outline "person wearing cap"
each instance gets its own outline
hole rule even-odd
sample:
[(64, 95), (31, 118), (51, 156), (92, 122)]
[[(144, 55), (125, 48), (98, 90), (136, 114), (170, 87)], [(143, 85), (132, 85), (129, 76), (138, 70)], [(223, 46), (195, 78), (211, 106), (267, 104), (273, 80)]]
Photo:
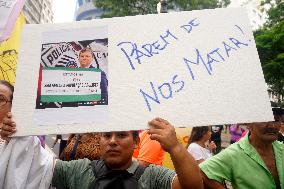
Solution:
[(225, 188), (225, 181), (230, 181), (234, 189), (241, 189), (245, 188), (250, 189), (277, 189), (284, 188), (284, 145), (277, 140), (280, 126), (283, 122), (284, 111), (280, 108), (272, 108), (275, 121), (251, 123), (249, 125), (249, 133), (239, 141), (233, 144), (208, 160), (199, 165), (202, 171), (205, 188), (211, 188), (218, 189)]

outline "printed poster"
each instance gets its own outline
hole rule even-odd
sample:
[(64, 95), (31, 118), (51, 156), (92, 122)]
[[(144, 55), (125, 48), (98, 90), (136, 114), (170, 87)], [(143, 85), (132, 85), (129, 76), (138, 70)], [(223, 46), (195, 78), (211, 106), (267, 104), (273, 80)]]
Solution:
[[(38, 84), (34, 119), (36, 124), (41, 125), (48, 125), (52, 123), (57, 124), (92, 122), (105, 122), (107, 118), (108, 100), (108, 38), (103, 37), (105, 34), (100, 38), (82, 40), (78, 41), (71, 41), (49, 42), (53, 33), (45, 32), (41, 37), (48, 42), (42, 44), (41, 49), (41, 56), (38, 74)], [(82, 30), (72, 31), (62, 31), (62, 35), (72, 35)], [(85, 116), (91, 113), (97, 116), (91, 116), (87, 120)], [(105, 28), (105, 33), (107, 33), (107, 28)], [(72, 119), (69, 118), (72, 113)]]

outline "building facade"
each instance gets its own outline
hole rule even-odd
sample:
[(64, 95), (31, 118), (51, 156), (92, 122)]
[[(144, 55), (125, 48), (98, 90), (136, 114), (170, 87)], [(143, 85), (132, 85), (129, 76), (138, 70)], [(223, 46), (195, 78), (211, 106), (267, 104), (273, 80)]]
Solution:
[(92, 0), (77, 0), (75, 15), (75, 19), (76, 21), (85, 20), (89, 20), (93, 19), (100, 18), (103, 13), (103, 10), (95, 7)]
[(52, 4), (52, 0), (26, 0), (26, 1), (24, 5), (23, 10), (26, 20), (28, 24), (38, 24), (49, 23), (53, 23), (53, 17)]

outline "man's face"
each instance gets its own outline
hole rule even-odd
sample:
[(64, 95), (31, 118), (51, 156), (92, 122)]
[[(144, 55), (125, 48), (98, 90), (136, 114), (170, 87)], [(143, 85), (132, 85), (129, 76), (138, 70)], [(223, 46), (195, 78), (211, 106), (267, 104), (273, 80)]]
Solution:
[(103, 133), (100, 142), (101, 151), (102, 155), (102, 158), (109, 167), (113, 169), (126, 169), (131, 165), (132, 161), (132, 155), (135, 148), (137, 147), (138, 141), (135, 141), (134, 139), (131, 131), (123, 131), (121, 132), (109, 132)]
[(268, 142), (272, 142), (276, 140), (277, 140), (281, 124), (283, 120), (282, 121), (281, 116), (275, 116), (275, 121), (273, 122), (269, 122), (255, 123), (252, 125), (251, 126), (251, 134), (252, 136), (264, 141)]
[(80, 52), (79, 60), (81, 69), (82, 68), (88, 68), (91, 64), (93, 60), (93, 58), (92, 53), (90, 51), (86, 51), (81, 53)]
[(11, 91), (7, 86), (0, 84), (0, 121), (2, 124), (3, 119), (8, 112), (11, 111), (11, 102), (7, 102), (7, 101), (11, 101), (12, 92)]

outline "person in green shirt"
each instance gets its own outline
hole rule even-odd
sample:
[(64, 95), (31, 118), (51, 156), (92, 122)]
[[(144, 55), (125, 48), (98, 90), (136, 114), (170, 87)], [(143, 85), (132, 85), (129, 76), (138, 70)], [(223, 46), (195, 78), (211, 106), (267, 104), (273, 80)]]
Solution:
[[(144, 172), (140, 177), (135, 188), (142, 189), (179, 189), (183, 188), (188, 189), (199, 189), (203, 188), (201, 173), (199, 168), (194, 159), (178, 141), (174, 127), (166, 120), (160, 118), (156, 118), (147, 123), (150, 127), (148, 133), (150, 134), (150, 138), (159, 142), (164, 150), (169, 153), (173, 162), (176, 172), (161, 166), (151, 165), (145, 168)], [(119, 132), (108, 132), (102, 133), (100, 142), (102, 159), (107, 168), (111, 170), (122, 171), (126, 170), (129, 174), (133, 174), (138, 167), (138, 163), (132, 160), (132, 155), (139, 142), (138, 131), (121, 131)], [(52, 181), (52, 185), (58, 189), (77, 189), (75, 188), (85, 189), (94, 188), (96, 178), (91, 166), (92, 162), (87, 159), (81, 159), (68, 162), (58, 160), (54, 162), (55, 166), (53, 172)], [(16, 131), (16, 125), (12, 118), (11, 112), (4, 119), (4, 126), (0, 134), (2, 137), (6, 138)]]
[(220, 189), (225, 188), (224, 181), (230, 181), (234, 189), (284, 189), (284, 147), (277, 139), (280, 127), (283, 122), (284, 111), (280, 108), (272, 108), (275, 120), (272, 122), (261, 122), (249, 124), (249, 133), (238, 142), (230, 146), (216, 155), (199, 165), (202, 172), (205, 188)]

